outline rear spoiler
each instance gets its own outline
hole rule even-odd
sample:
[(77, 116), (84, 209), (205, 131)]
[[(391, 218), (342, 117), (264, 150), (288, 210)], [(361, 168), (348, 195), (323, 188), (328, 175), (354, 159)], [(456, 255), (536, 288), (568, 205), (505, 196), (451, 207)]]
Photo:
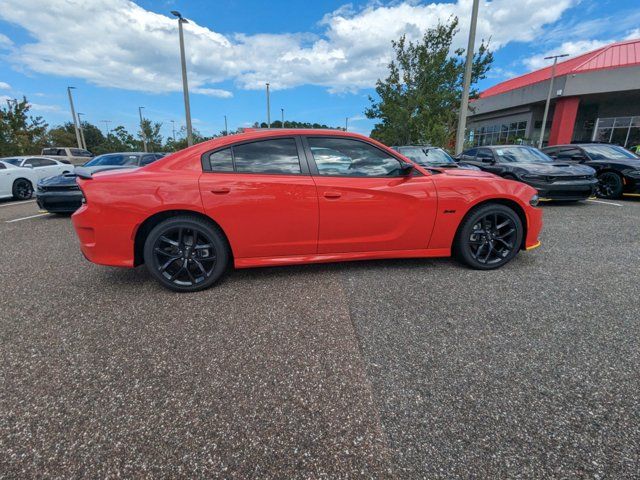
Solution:
[(105, 166), (95, 169), (90, 169), (86, 167), (75, 167), (74, 172), (78, 177), (85, 179), (92, 179), (94, 174), (112, 170), (130, 169), (139, 168), (136, 166)]

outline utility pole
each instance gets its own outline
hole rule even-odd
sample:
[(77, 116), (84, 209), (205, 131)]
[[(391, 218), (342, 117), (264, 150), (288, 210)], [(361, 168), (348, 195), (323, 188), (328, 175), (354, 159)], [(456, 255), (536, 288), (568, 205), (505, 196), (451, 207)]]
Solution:
[(185, 107), (186, 124), (187, 134), (187, 142), (188, 146), (192, 146), (193, 142), (192, 125), (191, 121), (190, 106), (188, 86), (184, 40), (183, 29), (183, 23), (189, 23), (178, 11), (171, 11), (172, 14), (178, 18), (180, 50), (183, 86), (183, 92)]
[(456, 137), (455, 153), (456, 155), (462, 152), (464, 144), (466, 128), (466, 120), (468, 108), (469, 95), (473, 61), (475, 40), (479, 4), (479, 0), (473, 0), (472, 12), (467, 50), (466, 55), (465, 67), (463, 83), (463, 89), (460, 108), (458, 126)]
[(227, 115), (224, 115), (225, 129), (225, 136), (229, 134), (228, 130)]
[(105, 124), (105, 129), (106, 135), (105, 135), (107, 138), (110, 132), (109, 124), (112, 122), (109, 120), (102, 120), (101, 122)]
[(544, 58), (546, 60), (552, 59), (554, 60), (552, 65), (550, 81), (545, 106), (542, 123), (540, 136), (538, 144), (538, 148), (541, 149), (543, 145), (544, 136), (546, 128), (546, 125), (552, 92), (554, 81), (556, 69), (557, 62), (558, 58), (567, 57), (569, 54), (560, 54), (558, 55), (549, 56)]
[(146, 134), (144, 130), (143, 120), (142, 113), (142, 109), (145, 107), (140, 106), (138, 107), (139, 111), (140, 123), (141, 133), (143, 140), (144, 148), (144, 152), (148, 152), (147, 139)]
[(271, 128), (270, 113), (270, 84), (266, 82), (266, 92), (267, 112), (267, 122), (268, 128)]
[(175, 144), (176, 139), (175, 134), (175, 121), (173, 120), (171, 120), (172, 126), (172, 135), (173, 141)]
[(284, 108), (281, 108), (281, 128), (284, 128)]
[(81, 149), (82, 148), (86, 150), (87, 148), (82, 125), (81, 116), (82, 115), (84, 115), (84, 113), (77, 112), (79, 128), (81, 137), (82, 145)]
[(348, 131), (348, 123), (349, 117), (346, 117), (345, 120), (345, 132)]
[(78, 148), (82, 148), (81, 138), (78, 126), (78, 123), (75, 111), (74, 106), (71, 90), (76, 88), (68, 86), (67, 88), (70, 105), (71, 112), (74, 124), (75, 133), (78, 146)]

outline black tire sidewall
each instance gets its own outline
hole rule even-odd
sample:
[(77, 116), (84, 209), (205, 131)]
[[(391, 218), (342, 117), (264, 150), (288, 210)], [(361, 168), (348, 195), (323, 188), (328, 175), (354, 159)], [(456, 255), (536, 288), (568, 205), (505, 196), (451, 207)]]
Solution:
[[(27, 200), (33, 197), (33, 186), (29, 180), (23, 178), (19, 178), (14, 181), (12, 188), (12, 194), (15, 200)], [(21, 197), (16, 193), (17, 187), (21, 182), (25, 182), (29, 185), (31, 193), (28, 197)]]
[[(511, 208), (507, 206), (499, 204), (488, 204), (472, 209), (465, 217), (461, 225), (455, 240), (454, 249), (455, 256), (461, 261), (472, 268), (482, 270), (490, 270), (499, 268), (510, 262), (518, 254), (523, 238), (524, 230), (522, 222), (518, 214)], [(472, 229), (479, 219), (489, 214), (496, 212), (509, 216), (514, 221), (517, 230), (514, 249), (501, 262), (494, 264), (484, 264), (478, 261), (472, 256), (470, 247), (467, 240), (471, 234)]]
[[(223, 235), (217, 227), (210, 222), (193, 217), (185, 217), (181, 216), (167, 219), (155, 226), (150, 232), (145, 241), (143, 253), (146, 267), (153, 277), (164, 287), (177, 292), (193, 292), (203, 290), (210, 287), (220, 279), (226, 270), (230, 258), (228, 245)], [(210, 277), (201, 283), (191, 286), (180, 286), (168, 281), (158, 270), (153, 252), (154, 246), (157, 240), (165, 231), (176, 227), (195, 228), (199, 229), (206, 233), (210, 238), (216, 251), (216, 264)]]
[(597, 176), (599, 181), (604, 177), (608, 177), (616, 179), (617, 186), (614, 192), (610, 195), (603, 195), (598, 188), (598, 197), (608, 199), (616, 199), (621, 197), (623, 191), (624, 185), (623, 180), (620, 175), (614, 172), (605, 172)]

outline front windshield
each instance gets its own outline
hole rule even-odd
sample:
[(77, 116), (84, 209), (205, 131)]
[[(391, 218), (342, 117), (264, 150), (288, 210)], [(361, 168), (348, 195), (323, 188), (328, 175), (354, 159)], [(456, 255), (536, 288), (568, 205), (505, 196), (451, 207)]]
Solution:
[(552, 163), (553, 161), (550, 157), (535, 148), (523, 146), (517, 146), (515, 147), (505, 147), (495, 148), (495, 152), (501, 162), (516, 163)]
[(14, 158), (6, 158), (1, 160), (4, 162), (15, 166), (20, 166), (21, 160), (22, 159)]
[(455, 162), (444, 150), (437, 148), (413, 147), (399, 147), (398, 151), (405, 156), (409, 158), (413, 161), (421, 165), (432, 165), (455, 164)]
[(83, 165), (87, 167), (100, 166), (122, 166), (137, 165), (138, 156), (133, 154), (106, 154), (98, 156)]
[(639, 157), (621, 147), (612, 145), (591, 145), (581, 147), (584, 149), (591, 159), (595, 160), (614, 159), (638, 159)]

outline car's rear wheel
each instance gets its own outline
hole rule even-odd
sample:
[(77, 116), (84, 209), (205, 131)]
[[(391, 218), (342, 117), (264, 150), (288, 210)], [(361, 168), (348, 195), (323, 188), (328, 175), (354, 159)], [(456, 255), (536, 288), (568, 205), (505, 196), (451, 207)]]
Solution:
[(619, 174), (612, 172), (604, 172), (598, 176), (597, 196), (608, 199), (616, 199), (621, 197), (623, 192), (623, 180)]
[(12, 192), (14, 199), (19, 200), (26, 200), (32, 197), (33, 193), (33, 187), (30, 181), (24, 178), (20, 178), (15, 180), (13, 184)]
[(498, 268), (509, 262), (520, 250), (524, 232), (522, 222), (516, 212), (507, 206), (500, 204), (487, 204), (474, 209), (468, 213), (464, 219), (459, 229), (454, 246), (454, 253), (459, 260), (476, 269), (487, 270)]
[(165, 220), (152, 229), (145, 242), (144, 249), (144, 260), (149, 271), (165, 288), (180, 292), (191, 292), (206, 289), (215, 283), (225, 272), (230, 257), (228, 246), (223, 234), (216, 226), (211, 223), (196, 217), (180, 216)]

